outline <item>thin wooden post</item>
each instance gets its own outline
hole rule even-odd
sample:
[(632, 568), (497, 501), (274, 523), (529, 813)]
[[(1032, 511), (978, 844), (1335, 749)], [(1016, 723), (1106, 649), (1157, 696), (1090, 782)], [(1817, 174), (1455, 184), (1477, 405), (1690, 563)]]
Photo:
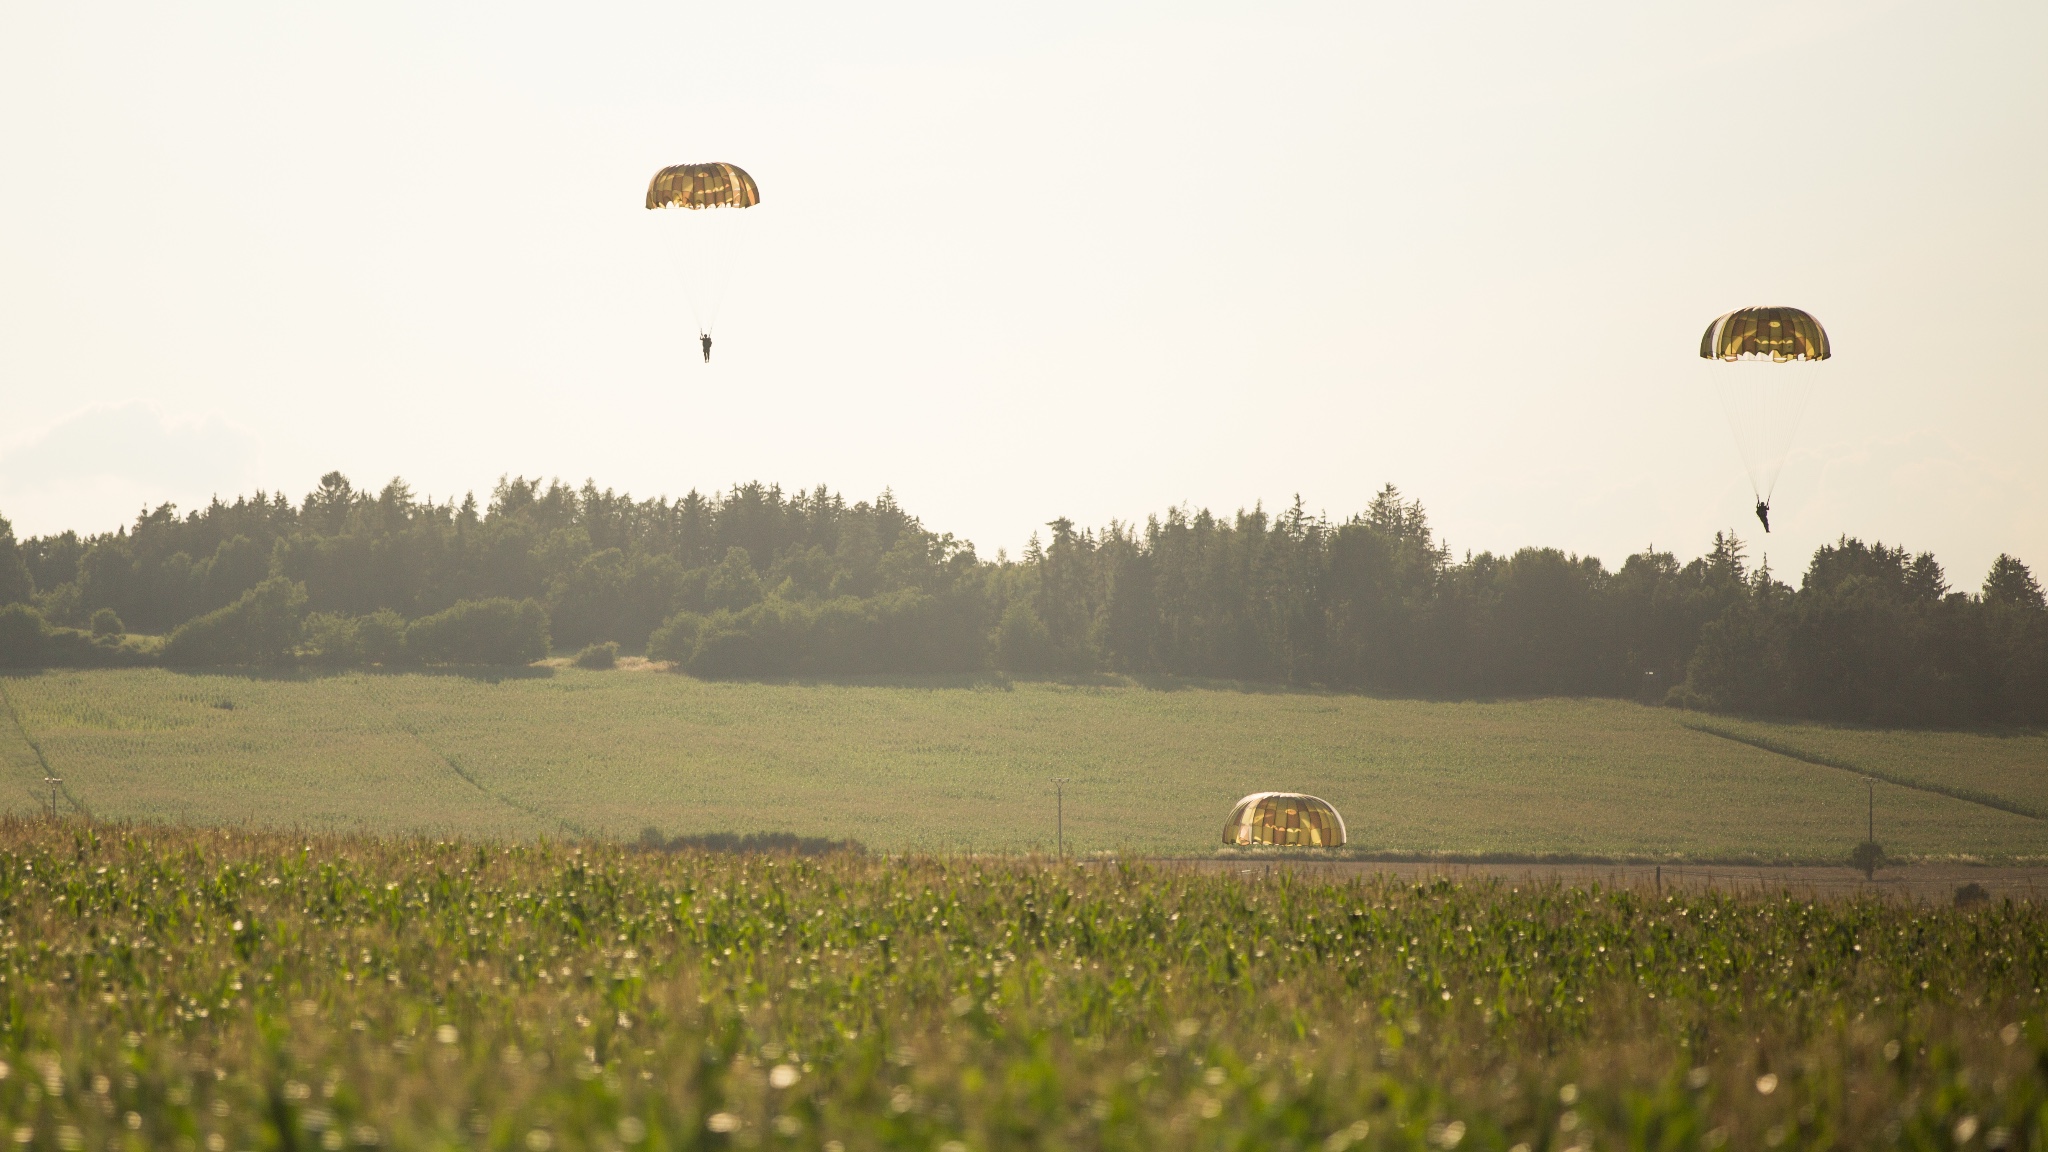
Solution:
[(1051, 781), (1056, 785), (1056, 859), (1063, 860), (1064, 856), (1063, 837), (1063, 786), (1069, 778), (1055, 778)]

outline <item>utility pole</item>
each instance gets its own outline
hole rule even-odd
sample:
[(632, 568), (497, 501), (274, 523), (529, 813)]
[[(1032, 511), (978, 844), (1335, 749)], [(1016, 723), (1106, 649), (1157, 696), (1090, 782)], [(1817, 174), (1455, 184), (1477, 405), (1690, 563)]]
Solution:
[(1064, 856), (1063, 839), (1063, 786), (1069, 779), (1063, 777), (1051, 779), (1056, 787), (1056, 859), (1063, 860)]
[(50, 793), (49, 810), (50, 818), (54, 821), (58, 815), (58, 788), (62, 783), (62, 779), (47, 774), (43, 779), (46, 784), (50, 786)]
[(1874, 829), (1874, 778), (1866, 778), (1868, 793), (1868, 817), (1867, 840), (1871, 842), (1875, 842)]

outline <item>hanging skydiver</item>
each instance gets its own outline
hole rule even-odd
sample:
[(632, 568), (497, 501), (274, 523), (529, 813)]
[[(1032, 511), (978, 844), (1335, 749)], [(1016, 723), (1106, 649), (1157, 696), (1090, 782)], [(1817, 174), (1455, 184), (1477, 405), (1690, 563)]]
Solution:
[[(673, 232), (682, 259), (680, 280), (697, 323), (702, 354), (708, 365), (712, 344), (709, 329), (717, 323), (719, 305), (731, 273), (735, 242), (733, 230), (738, 219), (733, 213), (760, 204), (760, 190), (751, 176), (736, 165), (721, 162), (668, 165), (653, 175), (644, 200), (646, 209), (679, 209), (683, 218)], [(748, 226), (738, 225), (738, 232), (744, 233)]]
[[(1769, 516), (1776, 482), (1813, 381), (1803, 369), (1762, 369), (1769, 381), (1754, 376), (1747, 367), (1715, 371), (1720, 378), (1729, 417), (1756, 500), (1753, 511), (1767, 534), (1771, 531)], [(1823, 361), (1831, 358), (1830, 340), (1818, 320), (1804, 310), (1779, 305), (1743, 308), (1716, 318), (1704, 332), (1698, 351), (1701, 359), (1726, 361), (1767, 361), (1774, 364)]]

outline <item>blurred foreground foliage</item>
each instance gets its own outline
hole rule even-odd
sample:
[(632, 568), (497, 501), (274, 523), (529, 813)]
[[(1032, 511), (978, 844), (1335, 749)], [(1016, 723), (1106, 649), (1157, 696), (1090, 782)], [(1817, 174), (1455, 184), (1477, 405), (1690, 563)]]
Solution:
[(505, 1148), (1102, 1149), (2041, 1148), (2048, 1117), (2048, 1051), (2038, 982), (2048, 966), (2042, 911), (2031, 902), (1934, 909), (1896, 902), (1479, 883), (1325, 882), (1279, 870), (1271, 877), (997, 859), (656, 853), (587, 844), (503, 845), (9, 821), (0, 824), (0, 1129), (20, 1148)]

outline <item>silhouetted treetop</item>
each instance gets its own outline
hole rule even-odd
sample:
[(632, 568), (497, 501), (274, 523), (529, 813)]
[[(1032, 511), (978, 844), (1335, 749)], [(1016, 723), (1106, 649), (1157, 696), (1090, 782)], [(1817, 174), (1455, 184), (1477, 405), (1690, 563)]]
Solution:
[(1224, 678), (1445, 696), (1550, 693), (1607, 695), (1753, 713), (1886, 724), (2048, 723), (2048, 612), (2039, 583), (2019, 559), (2001, 555), (1975, 595), (1953, 590), (1933, 555), (1845, 537), (1815, 551), (1796, 589), (1748, 565), (1743, 541), (1724, 531), (1694, 560), (1648, 547), (1610, 570), (1595, 558), (1542, 547), (1453, 558), (1419, 503), (1387, 484), (1363, 511), (1336, 522), (1296, 500), (1275, 515), (1256, 505), (1227, 516), (1185, 507), (1092, 530), (1064, 516), (1047, 521), (1018, 561), (982, 562), (968, 543), (926, 528), (888, 493), (854, 503), (824, 487), (791, 491), (758, 482), (668, 500), (518, 476), (501, 477), (482, 506), (473, 494), (435, 501), (395, 477), (373, 494), (333, 471), (299, 502), (264, 492), (184, 513), (163, 504), (113, 533), (16, 539), (0, 519), (0, 602), (24, 603), (6, 634), (20, 638), (12, 660), (145, 658), (133, 643), (84, 633), (97, 612), (148, 635), (190, 626), (168, 653), (183, 661), (374, 661), (578, 649), (611, 641), (705, 675), (1010, 671), (1045, 675), (1114, 672)]

